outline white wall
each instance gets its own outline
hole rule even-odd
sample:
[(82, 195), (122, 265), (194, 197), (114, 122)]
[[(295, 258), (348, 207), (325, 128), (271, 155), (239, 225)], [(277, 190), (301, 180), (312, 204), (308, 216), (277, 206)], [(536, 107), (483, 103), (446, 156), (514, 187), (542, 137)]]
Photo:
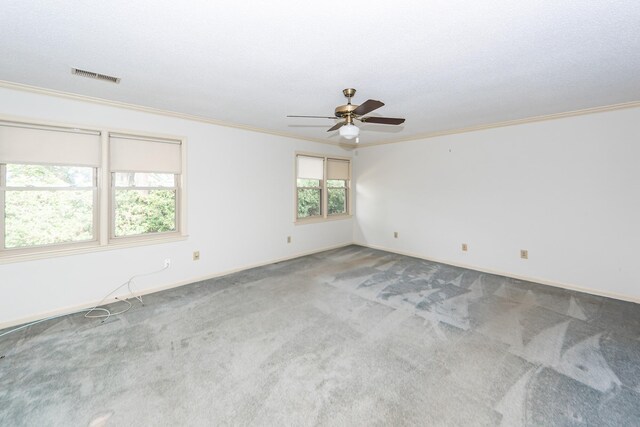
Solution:
[[(640, 238), (640, 109), (630, 109), (360, 149), (354, 159), (356, 221), (346, 220), (298, 226), (293, 225), (293, 157), (296, 150), (330, 154), (350, 155), (337, 147), (39, 94), (0, 88), (0, 114), (38, 120), (180, 135), (188, 137), (188, 219), (189, 237), (186, 241), (0, 265), (0, 327), (96, 301), (131, 275), (160, 268), (165, 258), (172, 258), (172, 268), (156, 276), (142, 279), (135, 286), (143, 291), (339, 245), (355, 242), (463, 265), (639, 299), (640, 291), (635, 255)], [(529, 249), (530, 260), (520, 260), (519, 249)], [(191, 252), (200, 249), (202, 261), (192, 262)], [(469, 244), (469, 253), (459, 251), (462, 242)], [(239, 164), (245, 165), (245, 173), (237, 174)], [(292, 245), (285, 242), (288, 235), (293, 237)], [(399, 239), (393, 239), (393, 231), (399, 231)]]
[[(437, 260), (572, 286), (591, 289), (599, 293), (640, 299), (640, 282), (638, 253), (640, 242), (640, 107), (594, 114), (360, 149), (355, 158), (357, 221), (353, 234), (356, 242)], [(519, 249), (529, 250), (529, 260), (519, 259)], [(469, 243), (469, 253), (461, 252), (461, 243)], [(393, 231), (399, 231), (399, 239), (393, 239)]]
[[(349, 156), (349, 152), (337, 147), (175, 118), (57, 97), (0, 88), (0, 114), (38, 120), (186, 136), (188, 140), (188, 237), (186, 241), (0, 265), (0, 327), (65, 309), (98, 301), (107, 293), (133, 275), (162, 268), (164, 258), (172, 258), (171, 268), (155, 276), (141, 279), (135, 284), (138, 289), (158, 288), (215, 274), (352, 242), (352, 219), (296, 226), (293, 222), (294, 204), (293, 182), (294, 172), (294, 154), (295, 150)], [(201, 250), (201, 260), (197, 262), (191, 260), (192, 250)], [(292, 244), (286, 244), (286, 236), (292, 236)]]

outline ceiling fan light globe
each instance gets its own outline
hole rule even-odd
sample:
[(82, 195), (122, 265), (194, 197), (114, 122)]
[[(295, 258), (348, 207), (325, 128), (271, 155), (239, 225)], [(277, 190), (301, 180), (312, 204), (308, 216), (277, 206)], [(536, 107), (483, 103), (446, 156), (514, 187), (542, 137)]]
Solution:
[(349, 140), (355, 138), (359, 135), (359, 128), (356, 126), (352, 124), (348, 124), (343, 126), (342, 126), (339, 131), (341, 137), (342, 137)]

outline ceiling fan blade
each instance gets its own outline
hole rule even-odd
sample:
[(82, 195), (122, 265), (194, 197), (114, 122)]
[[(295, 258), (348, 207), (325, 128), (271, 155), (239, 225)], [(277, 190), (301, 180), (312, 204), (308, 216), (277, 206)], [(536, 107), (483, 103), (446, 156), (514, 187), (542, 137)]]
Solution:
[(322, 116), (315, 116), (297, 115), (288, 115), (285, 117), (298, 118), (316, 118), (331, 119), (335, 119), (339, 117), (333, 116), (334, 117)]
[(369, 99), (362, 104), (357, 107), (353, 112), (354, 115), (360, 116), (364, 115), (381, 107), (385, 105), (383, 102), (376, 100)]
[(336, 130), (345, 125), (347, 123), (343, 121), (338, 123), (329, 129), (328, 128), (327, 132), (331, 132)]
[(359, 119), (361, 121), (365, 123), (375, 123), (382, 124), (397, 125), (401, 124), (405, 122), (405, 118), (400, 118), (378, 117), (364, 117)]

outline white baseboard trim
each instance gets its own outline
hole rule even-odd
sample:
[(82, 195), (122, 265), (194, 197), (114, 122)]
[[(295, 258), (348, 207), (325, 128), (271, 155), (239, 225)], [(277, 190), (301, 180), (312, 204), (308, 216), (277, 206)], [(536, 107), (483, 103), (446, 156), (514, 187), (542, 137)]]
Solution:
[[(203, 276), (188, 279), (158, 287), (148, 288), (135, 293), (136, 296), (142, 296), (222, 276), (271, 264), (348, 246), (355, 245), (444, 264), (507, 277), (585, 293), (640, 304), (640, 297), (626, 295), (584, 287), (535, 277), (523, 276), (503, 271), (489, 269), (474, 265), (465, 264), (443, 259), (428, 257), (420, 254), (359, 242), (348, 242), (288, 256), (248, 265)], [(100, 299), (82, 304), (62, 308), (0, 323), (0, 330), (9, 328), (48, 318), (57, 317), (81, 312), (89, 309), (100, 303)], [(115, 296), (103, 301), (103, 305), (109, 304), (116, 301)]]
[(369, 244), (358, 242), (354, 242), (353, 244), (369, 248), (417, 258), (439, 263), (468, 269), (478, 271), (485, 273), (503, 276), (524, 281), (532, 282), (564, 289), (582, 292), (588, 294), (610, 298), (640, 304), (640, 297), (620, 294), (612, 292), (589, 288), (536, 277), (523, 276), (508, 272), (489, 269), (474, 265), (470, 265), (453, 261), (430, 257), (415, 253)]
[[(142, 296), (210, 279), (227, 275), (246, 270), (293, 259), (326, 251), (344, 247), (354, 244), (351, 242), (325, 247), (288, 256), (248, 265), (203, 276), (188, 279), (157, 287), (153, 287), (134, 292), (134, 296)], [(99, 303), (106, 305), (116, 302), (116, 296), (103, 300), (96, 300), (72, 306), (65, 307), (50, 311), (40, 313), (25, 317), (7, 321), (0, 322), (0, 330), (22, 325), (40, 320), (72, 314), (88, 310), (94, 307)]]

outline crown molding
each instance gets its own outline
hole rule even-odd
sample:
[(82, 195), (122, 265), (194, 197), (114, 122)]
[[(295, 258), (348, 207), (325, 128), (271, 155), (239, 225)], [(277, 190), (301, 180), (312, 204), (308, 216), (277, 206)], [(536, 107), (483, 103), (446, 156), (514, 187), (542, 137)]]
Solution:
[(498, 128), (545, 121), (597, 113), (640, 107), (640, 101), (634, 101), (551, 114), (499, 122), (441, 131), (424, 133), (406, 137), (370, 143), (359, 144), (329, 141), (325, 139), (306, 137), (289, 133), (266, 129), (199, 116), (117, 101), (66, 92), (18, 83), (0, 80), (0, 87), (75, 100), (115, 107), (209, 124), (260, 133), (336, 146), (349, 150), (372, 147), (382, 145), (412, 141)]
[(518, 125), (545, 121), (597, 113), (640, 107), (640, 101), (629, 102), (589, 108), (545, 115), (531, 117), (468, 127), (428, 133), (420, 134), (403, 138), (364, 144), (359, 144), (357, 148), (364, 148), (382, 145), (404, 142), (433, 138), (442, 136), (458, 134)]
[(235, 123), (194, 115), (128, 103), (66, 92), (34, 86), (2, 80), (0, 80), (0, 88), (4, 88), (69, 99), (137, 111), (204, 123), (254, 132), (307, 141), (321, 143), (339, 147), (340, 143), (318, 138), (305, 137), (285, 132), (276, 131)]

